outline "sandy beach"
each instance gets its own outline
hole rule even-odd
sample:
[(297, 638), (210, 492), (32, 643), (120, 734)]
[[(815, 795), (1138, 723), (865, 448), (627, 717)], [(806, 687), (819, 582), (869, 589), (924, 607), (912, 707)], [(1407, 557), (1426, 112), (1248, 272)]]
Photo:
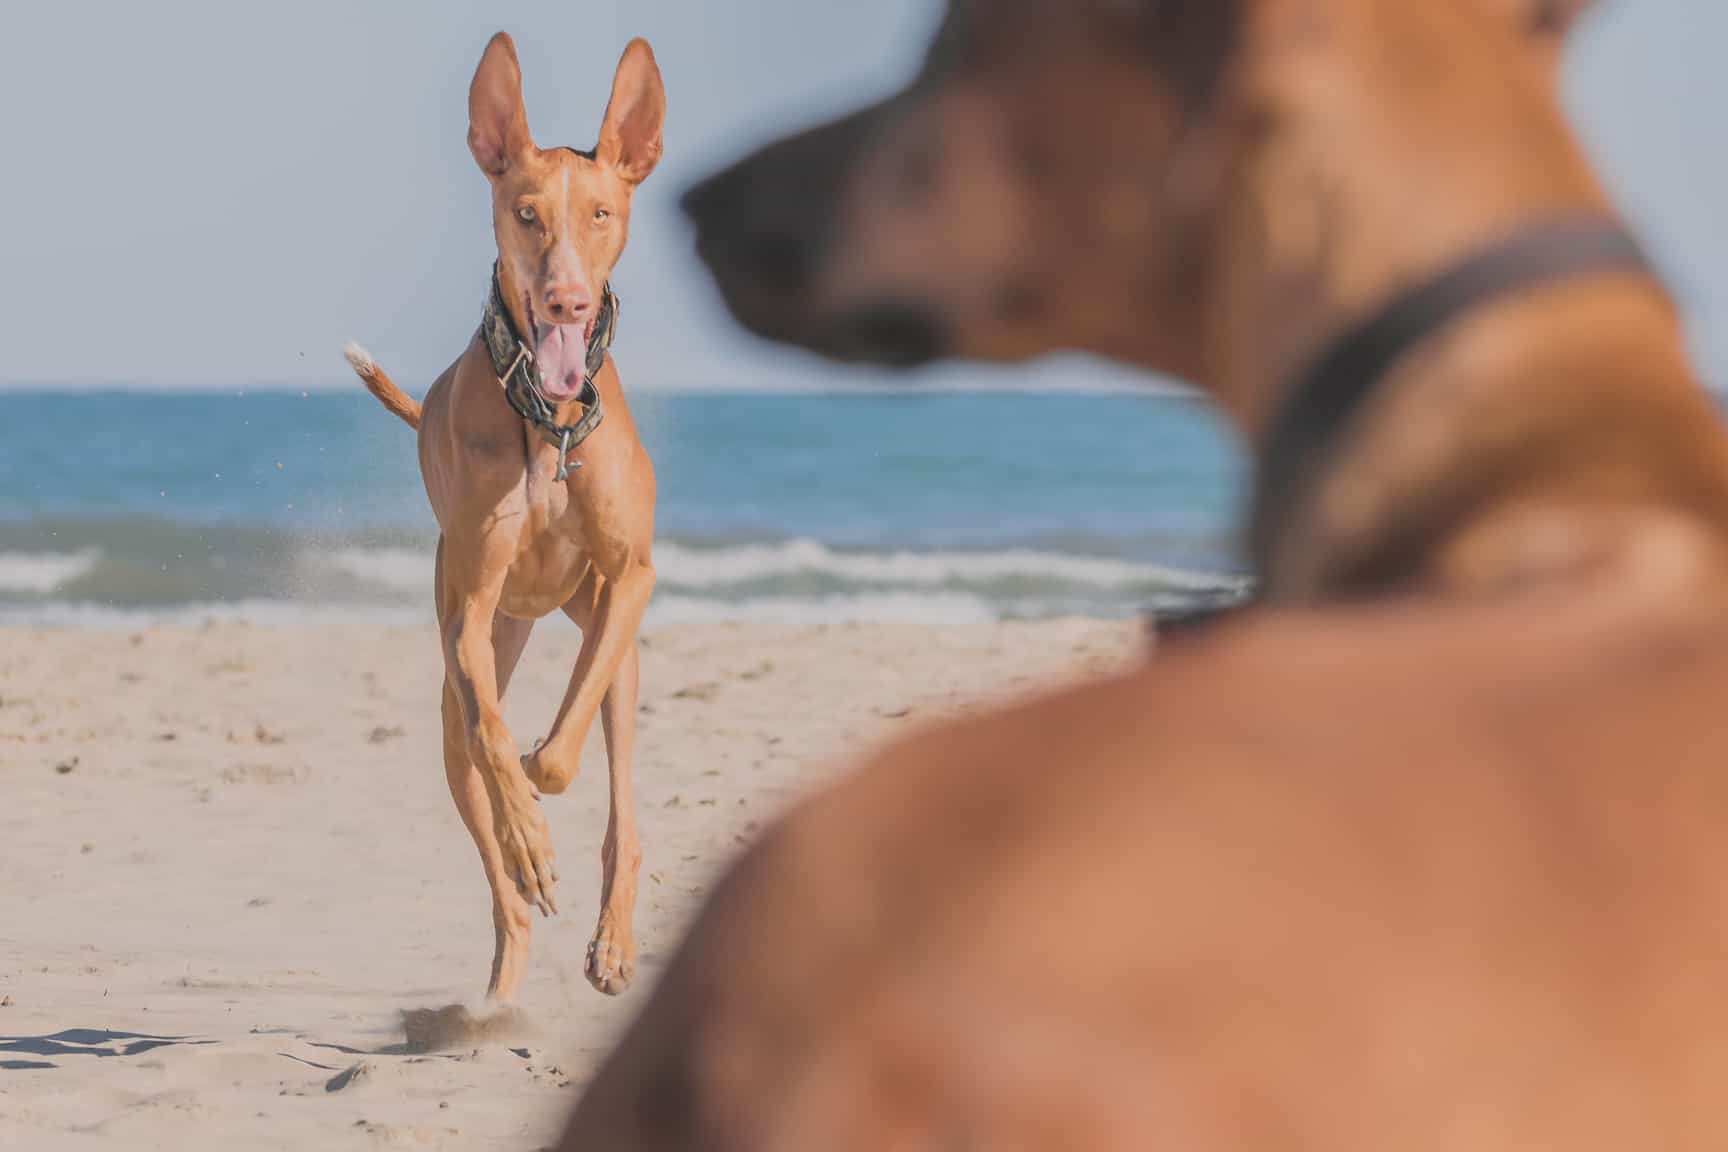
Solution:
[[(714, 874), (782, 807), (884, 741), (920, 723), (1080, 673), (1107, 671), (1139, 656), (1134, 624), (1063, 620), (982, 625), (675, 626), (647, 636), (637, 774), (645, 857), (637, 926), (641, 957), (636, 988), (614, 1001), (590, 990), (581, 972), (597, 906), (599, 846), (605, 823), (604, 757), (596, 730), (571, 793), (546, 802), (560, 863), (560, 918), (538, 921), (519, 1018), (492, 1035), (454, 1037), (444, 1052), (407, 1052), (402, 1013), (477, 1001), (490, 959), (491, 934), (485, 882), (445, 787), (438, 751), (438, 651), (431, 629), (364, 625), (274, 629), (232, 622), (182, 630), (0, 630), (0, 1149), (435, 1148), (532, 1150), (551, 1142), (577, 1089), (641, 1001)], [(566, 626), (535, 635), (506, 708), (520, 747), (544, 733), (574, 659), (577, 635)]]

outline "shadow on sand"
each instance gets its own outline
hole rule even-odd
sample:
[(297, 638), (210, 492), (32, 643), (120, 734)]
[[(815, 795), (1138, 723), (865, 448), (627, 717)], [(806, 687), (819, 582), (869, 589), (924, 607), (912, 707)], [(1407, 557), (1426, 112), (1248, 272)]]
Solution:
[(105, 1030), (75, 1028), (41, 1036), (0, 1036), (0, 1070), (10, 1071), (59, 1067), (51, 1060), (5, 1058), (10, 1054), (26, 1057), (65, 1057), (69, 1056), (128, 1057), (171, 1046), (212, 1044), (216, 1041), (176, 1036), (161, 1036)]

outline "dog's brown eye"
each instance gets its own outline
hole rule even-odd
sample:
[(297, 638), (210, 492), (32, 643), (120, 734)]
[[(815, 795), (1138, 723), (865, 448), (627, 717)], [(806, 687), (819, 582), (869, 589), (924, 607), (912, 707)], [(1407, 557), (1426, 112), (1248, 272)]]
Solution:
[(597, 208), (594, 212), (593, 219), (595, 223), (603, 223), (611, 217), (611, 212), (604, 208)]
[(516, 215), (521, 222), (525, 224), (533, 224), (537, 219), (536, 214), (533, 208), (525, 205), (517, 209)]

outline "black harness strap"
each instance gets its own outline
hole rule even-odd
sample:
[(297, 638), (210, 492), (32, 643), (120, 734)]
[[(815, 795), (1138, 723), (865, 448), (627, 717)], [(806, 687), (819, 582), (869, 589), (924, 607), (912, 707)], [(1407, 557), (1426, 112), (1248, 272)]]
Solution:
[(1621, 225), (1608, 218), (1553, 219), (1528, 225), (1401, 294), (1347, 332), (1314, 361), (1289, 390), (1266, 438), (1257, 474), (1250, 542), (1255, 577), (1263, 580), (1270, 571), (1312, 483), (1368, 398), (1404, 356), (1461, 316), (1499, 297), (1583, 276), (1651, 270), (1641, 246)]

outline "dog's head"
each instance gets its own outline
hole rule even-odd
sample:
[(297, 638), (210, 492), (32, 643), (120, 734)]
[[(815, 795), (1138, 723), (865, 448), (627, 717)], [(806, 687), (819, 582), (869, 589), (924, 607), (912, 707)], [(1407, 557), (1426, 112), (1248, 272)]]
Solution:
[(522, 96), (520, 71), (511, 37), (501, 32), (490, 41), (471, 84), (468, 141), (474, 159), (491, 182), (501, 287), (521, 334), (533, 342), (546, 389), (554, 397), (572, 396), (581, 386), (587, 340), (598, 317), (603, 288), (625, 246), (633, 190), (652, 172), (661, 154), (665, 98), (657, 65), (647, 41), (632, 40), (617, 67), (611, 97), (592, 157), (564, 148), (541, 150), (531, 141)]
[[(1243, 56), (1263, 56), (1267, 36), (1325, 36), (1331, 19), (1372, 19), (1374, 6), (1410, 0), (953, 0), (918, 77), (907, 90), (854, 115), (771, 145), (688, 192), (684, 203), (697, 228), (698, 248), (737, 319), (758, 334), (840, 359), (909, 365), (946, 357), (1011, 361), (1062, 348), (1090, 351), (1169, 372), (1192, 375), (1194, 332), (1202, 322), (1197, 273), (1214, 240), (1216, 175), (1237, 160), (1228, 150), (1267, 127), (1242, 111)], [(1445, 0), (1471, 9), (1472, 28), (1510, 41), (1513, 26), (1535, 39), (1544, 70), (1561, 35), (1590, 0)]]

